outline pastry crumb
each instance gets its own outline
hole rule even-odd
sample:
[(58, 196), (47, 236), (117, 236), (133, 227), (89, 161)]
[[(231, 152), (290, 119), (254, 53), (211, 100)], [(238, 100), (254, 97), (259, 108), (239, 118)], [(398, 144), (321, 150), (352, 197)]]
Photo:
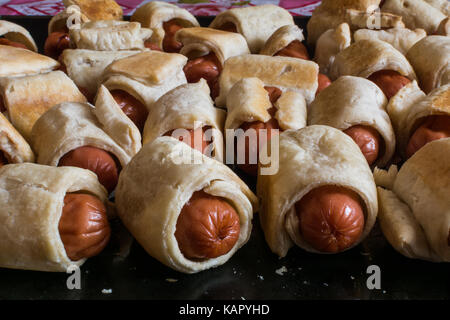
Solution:
[(173, 283), (178, 281), (178, 279), (170, 278), (166, 278), (165, 281)]
[(275, 273), (277, 273), (277, 274), (282, 276), (283, 275), (287, 272), (287, 268), (284, 266), (282, 266), (282, 267), (276, 270)]
[(102, 293), (105, 294), (111, 294), (112, 293), (112, 289), (102, 289)]

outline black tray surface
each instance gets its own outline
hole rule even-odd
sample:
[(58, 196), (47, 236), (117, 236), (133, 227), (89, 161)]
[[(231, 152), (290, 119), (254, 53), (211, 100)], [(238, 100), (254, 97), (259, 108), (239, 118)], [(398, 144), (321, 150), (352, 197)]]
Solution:
[[(225, 264), (217, 268), (190, 275), (179, 273), (165, 266), (147, 254), (135, 240), (126, 256), (126, 245), (127, 233), (119, 221), (112, 221), (113, 236), (109, 245), (99, 256), (89, 259), (81, 268), (81, 289), (68, 290), (67, 281), (71, 274), (61, 273), (50, 273), (4, 269), (0, 269), (0, 299), (14, 300), (65, 299), (131, 299), (186, 300), (200, 299), (209, 300), (244, 300), (349, 299), (427, 299), (450, 299), (450, 274), (449, 264), (440, 264), (408, 259), (393, 250), (383, 237), (377, 224), (367, 239), (359, 246), (341, 254), (331, 255), (320, 255), (308, 253), (296, 247), (289, 250), (287, 257), (280, 259), (270, 251), (266, 243), (256, 214), (253, 221), (254, 228), (249, 242), (243, 247)], [(12, 17), (1, 17), (17, 23), (29, 30), (39, 46), (41, 53), (47, 33), (48, 17)], [(367, 283), (371, 283), (373, 272), (370, 266), (379, 267), (381, 288), (369, 289)], [(254, 181), (237, 171), (240, 176), (254, 189)], [(199, 17), (201, 24), (206, 25), (211, 21), (212, 17)], [(306, 19), (297, 17), (296, 22), (305, 29)]]

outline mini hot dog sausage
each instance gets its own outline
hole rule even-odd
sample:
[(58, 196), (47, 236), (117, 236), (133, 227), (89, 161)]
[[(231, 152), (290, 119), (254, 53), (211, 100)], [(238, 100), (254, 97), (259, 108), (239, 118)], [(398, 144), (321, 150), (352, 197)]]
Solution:
[(7, 111), (6, 107), (4, 103), (3, 97), (1, 95), (0, 97), (0, 112), (2, 113)]
[(384, 93), (388, 100), (392, 98), (400, 89), (406, 85), (411, 82), (408, 78), (403, 76), (399, 73), (395, 71), (389, 70), (382, 70), (374, 73), (367, 78), (376, 84)]
[(306, 60), (310, 60), (309, 55), (307, 49), (299, 40), (294, 40), (287, 46), (281, 50), (277, 52), (274, 56), (281, 56), (297, 58)]
[(202, 191), (198, 191), (193, 194), (191, 198), (183, 207), (177, 221), (175, 234), (180, 250), (187, 259), (207, 259), (219, 257), (229, 252), (238, 240), (240, 232), (240, 224), (239, 217), (236, 211), (227, 201), (222, 198), (210, 195)]
[(106, 246), (110, 237), (110, 229), (104, 204), (95, 196), (87, 194), (67, 194), (64, 199), (64, 205), (58, 227), (60, 236), (68, 256), (73, 261), (77, 261), (84, 258), (88, 258), (99, 254)]
[(342, 131), (351, 137), (358, 145), (366, 159), (369, 165), (371, 165), (377, 160), (379, 153), (381, 137), (377, 130), (369, 126), (356, 125)]
[(340, 252), (353, 245), (358, 240), (364, 229), (364, 216), (362, 207), (358, 196), (355, 192), (343, 187), (330, 185), (316, 188), (311, 191), (295, 204), (296, 213), (299, 219), (299, 227), (302, 237), (315, 249), (322, 252), (333, 253)]
[(318, 87), (315, 95), (317, 96), (319, 93), (331, 84), (331, 80), (325, 75), (320, 73), (318, 75)]
[(28, 51), (28, 49), (24, 44), (12, 41), (8, 39), (4, 38), (0, 38), (0, 45), (4, 45), (9, 46), (20, 48), (27, 49)]
[(218, 79), (222, 68), (220, 63), (215, 54), (212, 52), (207, 55), (196, 58), (188, 61), (184, 68), (184, 72), (188, 83), (197, 83), (202, 77), (206, 80), (211, 91), (211, 96), (214, 100), (219, 94), (219, 86)]
[(45, 56), (46, 55), (56, 60), (58, 60), (60, 56), (64, 50), (70, 48), (70, 38), (68, 33), (62, 32), (54, 32), (49, 35), (45, 42), (44, 49)]
[(107, 152), (99, 148), (88, 146), (80, 147), (69, 152), (60, 159), (58, 166), (72, 166), (87, 169), (97, 174), (99, 182), (106, 188), (109, 193), (113, 191), (117, 185), (119, 172), (118, 166), (112, 156)]
[(183, 44), (182, 43), (175, 40), (175, 35), (177, 31), (183, 28), (176, 20), (172, 19), (163, 23), (163, 28), (165, 32), (165, 35), (163, 41), (163, 49), (165, 52), (172, 53), (179, 53), (179, 52), (183, 46)]
[(415, 130), (408, 143), (406, 151), (406, 154), (409, 159), (412, 155), (426, 144), (432, 141), (444, 138), (450, 137), (450, 115), (434, 115), (426, 117), (424, 122)]
[(148, 114), (148, 111), (145, 105), (128, 93), (122, 90), (112, 90), (111, 94), (122, 110), (135, 124), (142, 133), (143, 131)]
[[(196, 149), (204, 154), (211, 141), (205, 141), (204, 134), (205, 136), (205, 131), (209, 129), (210, 128), (206, 126), (202, 128), (192, 129), (186, 129), (180, 132), (183, 135), (174, 137), (190, 146), (192, 148)], [(164, 136), (171, 136), (173, 135), (175, 130), (172, 130), (164, 134)], [(198, 138), (196, 139), (201, 139), (201, 143), (195, 141), (196, 137)]]
[[(260, 121), (250, 122), (245, 122), (239, 127), (245, 132), (250, 129), (255, 130), (256, 132), (257, 142), (250, 144), (250, 140), (242, 136), (242, 139), (245, 139), (245, 150), (240, 150), (238, 149), (236, 153), (245, 152), (245, 164), (238, 164), (239, 168), (248, 174), (253, 176), (257, 176), (258, 164), (254, 164), (250, 163), (251, 155), (255, 154), (258, 155), (259, 153), (259, 144), (266, 144), (271, 138), (273, 136), (279, 132), (275, 131), (280, 129), (278, 122), (274, 117), (277, 110), (274, 106), (268, 111), (272, 118), (268, 121), (264, 123)], [(265, 88), (269, 95), (269, 98), (272, 104), (273, 104), (278, 100), (282, 93), (282, 92), (279, 88), (266, 86)], [(267, 130), (264, 136), (261, 131), (263, 129)], [(237, 146), (241, 145), (238, 140)]]

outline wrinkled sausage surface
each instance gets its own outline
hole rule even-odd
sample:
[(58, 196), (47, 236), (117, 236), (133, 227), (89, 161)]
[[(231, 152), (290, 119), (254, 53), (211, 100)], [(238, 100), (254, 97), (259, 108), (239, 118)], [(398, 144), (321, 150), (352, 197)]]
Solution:
[(84, 258), (92, 257), (99, 254), (106, 246), (110, 237), (110, 229), (104, 204), (94, 195), (73, 193), (65, 195), (64, 204), (58, 227), (60, 236), (68, 256), (73, 261), (77, 261)]
[(332, 253), (336, 253), (344, 250), (352, 246), (359, 240), (364, 228), (364, 213), (358, 195), (353, 191), (346, 188), (332, 185), (328, 185), (313, 189), (295, 204), (296, 213), (299, 220), (299, 230), (303, 238), (307, 242), (315, 249), (321, 252)]
[(189, 259), (200, 260), (215, 258), (223, 255), (227, 253), (233, 248), (239, 237), (240, 231), (240, 222), (239, 217), (236, 211), (225, 199), (210, 195), (202, 191), (198, 191), (193, 194), (191, 198), (183, 207), (177, 221), (175, 234), (180, 250), (185, 257)]

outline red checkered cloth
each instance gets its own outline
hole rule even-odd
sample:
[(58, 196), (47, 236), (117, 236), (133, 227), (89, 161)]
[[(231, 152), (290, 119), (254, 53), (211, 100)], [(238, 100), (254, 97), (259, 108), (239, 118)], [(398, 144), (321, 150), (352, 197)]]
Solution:
[[(223, 11), (233, 7), (251, 6), (271, 3), (282, 7), (288, 10), (293, 16), (310, 16), (313, 10), (320, 4), (320, 0), (251, 0), (247, 1), (237, 0), (170, 0), (164, 1), (175, 4), (190, 11), (193, 14), (199, 16), (213, 16)], [(27, 15), (31, 16), (54, 15), (61, 11), (64, 7), (61, 0), (45, 0), (41, 1), (25, 0), (0, 0), (0, 15)], [(135, 0), (115, 0), (122, 6), (125, 15), (131, 15), (138, 6), (151, 1)]]

